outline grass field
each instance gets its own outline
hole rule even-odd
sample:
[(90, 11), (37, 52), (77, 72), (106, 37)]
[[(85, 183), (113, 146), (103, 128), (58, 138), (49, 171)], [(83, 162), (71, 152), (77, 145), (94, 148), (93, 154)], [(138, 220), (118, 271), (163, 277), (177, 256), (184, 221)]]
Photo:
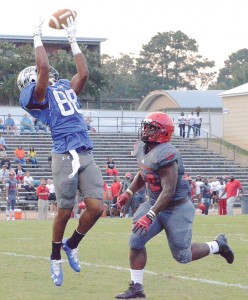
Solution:
[[(131, 219), (107, 218), (101, 218), (95, 226), (84, 239), (79, 249), (79, 256), (83, 270), (79, 273), (72, 272), (66, 260), (63, 264), (64, 281), (61, 287), (54, 286), (50, 278), (49, 259), (51, 248), (51, 234), (52, 220), (47, 221), (17, 220), (13, 222), (0, 221), (1, 230), (0, 255), (0, 299), (23, 300), (50, 299), (48, 300), (65, 299), (105, 300), (113, 299), (116, 294), (126, 289), (130, 280), (128, 254), (128, 243), (131, 226)], [(191, 299), (203, 300), (208, 299), (248, 299), (248, 214), (239, 216), (210, 216), (206, 217), (196, 216), (194, 226), (193, 241), (211, 241), (218, 233), (223, 232), (227, 234), (229, 242), (235, 253), (235, 260), (232, 265), (228, 265), (223, 258), (218, 255), (213, 255), (186, 265), (182, 265), (173, 260), (169, 251), (166, 238), (162, 232), (147, 245), (148, 257), (148, 262), (144, 279), (145, 291), (148, 299), (155, 300), (160, 299), (164, 300)], [(66, 236), (69, 236), (77, 224), (77, 220), (71, 219), (68, 225)], [(62, 253), (64, 260), (66, 254)]]

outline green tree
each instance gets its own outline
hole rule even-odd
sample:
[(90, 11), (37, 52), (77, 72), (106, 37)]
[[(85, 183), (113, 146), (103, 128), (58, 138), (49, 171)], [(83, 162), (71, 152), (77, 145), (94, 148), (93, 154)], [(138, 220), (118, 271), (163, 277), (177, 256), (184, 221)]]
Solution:
[(11, 43), (4, 42), (0, 42), (1, 55), (0, 58), (0, 98), (9, 100), (10, 105), (13, 105), (17, 103), (19, 95), (19, 91), (17, 87), (16, 80), (17, 82), (17, 77), (20, 71), (27, 66), (35, 64), (34, 63), (33, 55), (32, 51), (33, 51), (31, 46), (27, 44), (17, 48)]
[(181, 89), (197, 89), (197, 86), (204, 87), (214, 78), (215, 73), (210, 71), (213, 66), (214, 68), (214, 62), (207, 59), (203, 59), (201, 55), (198, 54), (198, 46), (195, 40), (188, 37), (187, 35), (180, 31), (159, 33), (151, 39), (149, 43), (143, 46), (140, 54), (140, 58), (137, 59), (136, 73), (136, 77), (140, 85), (145, 84), (147, 89), (151, 90), (158, 89), (172, 89), (176, 90)]
[[(18, 105), (19, 91), (16, 82), (19, 72), (28, 66), (35, 65), (35, 61), (33, 48), (31, 44), (27, 44), (17, 47), (15, 47), (13, 43), (0, 42), (1, 55), (0, 58), (0, 99), (8, 99), (10, 105)], [(99, 90), (108, 85), (107, 79), (104, 75), (101, 70), (100, 57), (98, 53), (88, 51), (85, 49), (81, 49), (85, 54), (90, 73), (90, 77), (83, 92), (79, 95), (80, 99), (89, 98), (96, 102), (96, 107), (99, 100)], [(48, 54), (50, 63), (59, 73), (61, 78), (66, 78), (71, 79), (76, 72), (76, 68), (73, 55), (63, 50), (57, 52)]]
[[(100, 95), (100, 90), (109, 84), (108, 83), (107, 79), (103, 74), (101, 65), (100, 61), (100, 57), (98, 53), (90, 51), (84, 48), (82, 51), (85, 56), (89, 70), (90, 75), (85, 87), (83, 91), (79, 95), (79, 97), (82, 101), (83, 99), (88, 100), (95, 102), (95, 106), (99, 107)], [(61, 78), (68, 78), (69, 80), (74, 76), (76, 72), (76, 68), (74, 59), (72, 54), (67, 52), (63, 50), (60, 50), (55, 53), (50, 53), (49, 58), (50, 64), (54, 66), (59, 73)]]
[[(116, 58), (105, 55), (102, 56), (102, 68), (103, 72), (108, 80), (109, 84), (105, 88), (102, 93), (103, 99), (113, 99), (113, 107), (116, 106), (119, 110), (119, 104), (114, 104), (114, 99), (136, 99), (137, 95), (138, 86), (134, 72), (135, 70), (135, 63), (136, 61), (132, 54), (129, 55), (121, 53), (119, 58)], [(128, 108), (128, 104), (123, 104), (123, 108)]]
[(209, 89), (220, 89), (227, 90), (238, 86), (248, 82), (248, 49), (242, 49), (232, 54), (228, 57), (230, 58), (224, 62), (224, 68), (220, 69), (216, 82), (212, 83), (209, 87)]

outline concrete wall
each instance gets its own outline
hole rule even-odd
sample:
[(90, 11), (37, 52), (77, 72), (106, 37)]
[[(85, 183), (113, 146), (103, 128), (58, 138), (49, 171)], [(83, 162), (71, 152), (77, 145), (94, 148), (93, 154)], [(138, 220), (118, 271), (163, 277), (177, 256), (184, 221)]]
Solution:
[[(83, 110), (84, 116), (89, 115), (93, 120), (92, 126), (96, 128), (100, 132), (110, 131), (117, 132), (137, 132), (140, 127), (141, 122), (146, 115), (150, 113), (146, 111), (133, 111), (111, 110)], [(207, 133), (222, 138), (223, 136), (223, 114), (219, 112), (204, 112), (201, 113), (203, 121), (202, 126), (202, 130), (204, 131), (202, 135), (203, 138), (207, 137)], [(0, 116), (4, 119), (10, 112), (18, 125), (21, 118), (25, 112), (21, 107), (16, 107), (0, 106)], [(179, 129), (177, 120), (181, 112), (172, 110), (167, 113), (174, 119), (175, 125), (175, 134), (179, 136)], [(190, 115), (190, 111), (185, 111), (183, 110), (186, 116)]]

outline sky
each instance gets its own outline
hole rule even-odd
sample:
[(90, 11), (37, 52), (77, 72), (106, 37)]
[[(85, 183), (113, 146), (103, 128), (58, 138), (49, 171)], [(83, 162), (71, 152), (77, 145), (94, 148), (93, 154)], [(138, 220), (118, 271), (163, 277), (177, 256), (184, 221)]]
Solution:
[(117, 57), (122, 53), (127, 54), (133, 54), (136, 58), (142, 49), (142, 45), (146, 44), (159, 32), (175, 31), (180, 30), (190, 38), (195, 39), (199, 47), (199, 54), (208, 59), (216, 62), (216, 69), (224, 68), (224, 61), (228, 59), (230, 54), (244, 48), (248, 48), (248, 41), (247, 18), (248, 0), (225, 1), (211, 0), (149, 0), (92, 0), (88, 1), (78, 0), (9, 0), (1, 2), (0, 34), (32, 35), (35, 22), (39, 15), (46, 18), (43, 28), (43, 36), (65, 36), (65, 31), (52, 29), (47, 26), (50, 15), (59, 9), (65, 8), (74, 9), (78, 15), (77, 19), (78, 37), (103, 38), (108, 40), (101, 45), (101, 53)]

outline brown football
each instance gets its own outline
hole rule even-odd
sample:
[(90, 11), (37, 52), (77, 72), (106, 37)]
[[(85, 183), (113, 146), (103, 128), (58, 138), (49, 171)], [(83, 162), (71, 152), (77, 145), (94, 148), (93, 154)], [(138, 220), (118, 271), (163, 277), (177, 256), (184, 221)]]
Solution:
[(63, 23), (66, 27), (67, 25), (67, 18), (71, 17), (71, 15), (74, 21), (77, 15), (76, 11), (68, 9), (61, 9), (56, 12), (50, 17), (49, 24), (48, 24), (51, 28), (56, 29), (63, 29), (62, 25)]

